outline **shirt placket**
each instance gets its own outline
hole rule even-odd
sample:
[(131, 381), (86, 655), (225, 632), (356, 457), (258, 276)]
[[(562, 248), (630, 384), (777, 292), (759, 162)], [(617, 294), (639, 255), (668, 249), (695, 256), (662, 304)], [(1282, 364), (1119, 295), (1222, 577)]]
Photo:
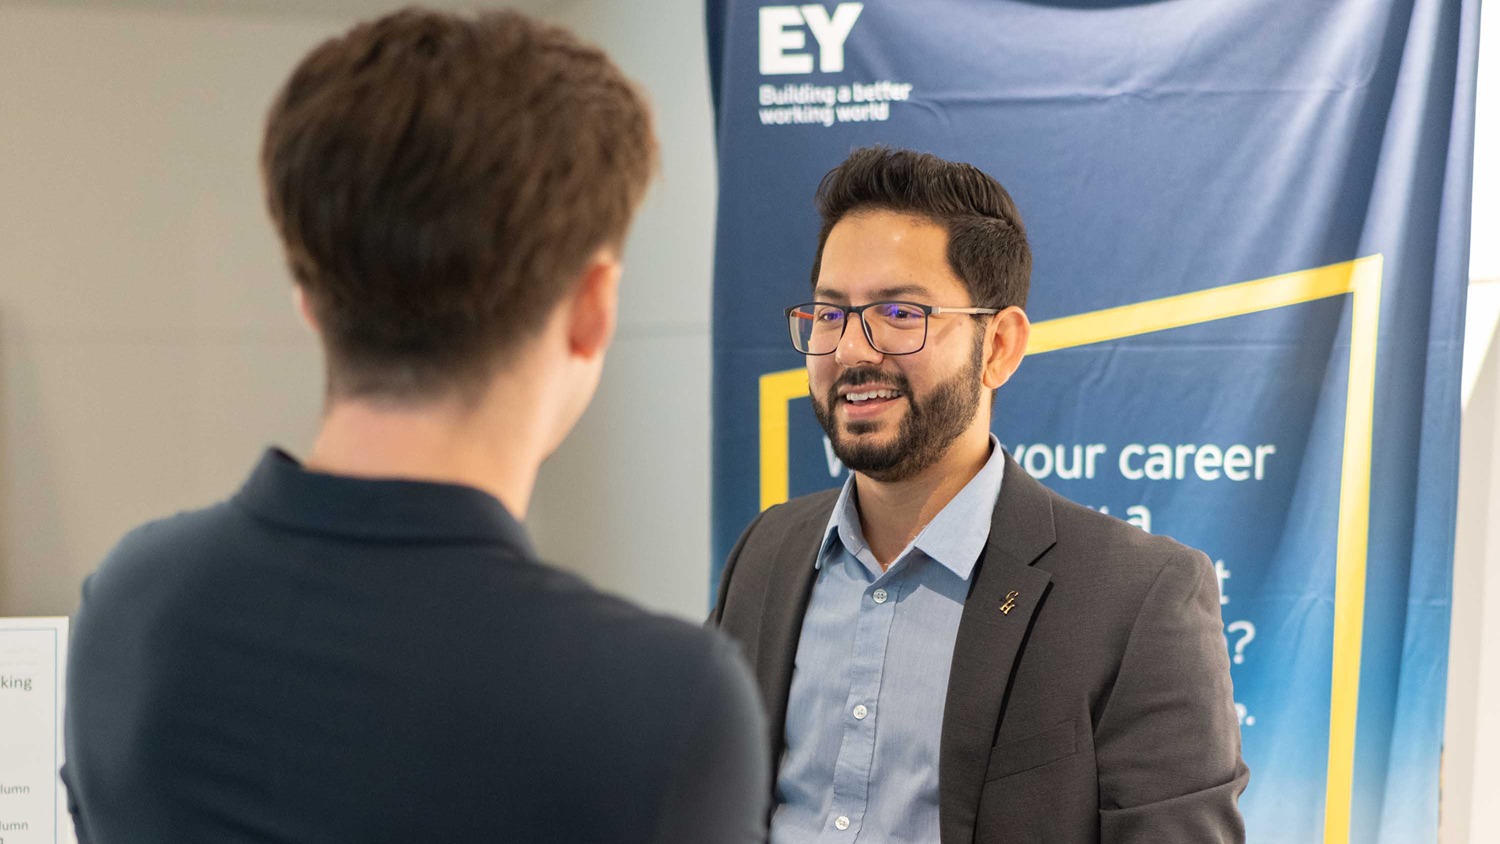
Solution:
[(841, 743), (834, 773), (832, 803), (823, 833), (832, 841), (853, 841), (859, 834), (867, 808), (871, 782), (877, 720), (880, 714), (879, 699), (891, 629), (905, 577), (904, 572), (879, 578), (867, 586), (862, 595), (851, 658), (850, 685), (841, 716), (843, 726)]

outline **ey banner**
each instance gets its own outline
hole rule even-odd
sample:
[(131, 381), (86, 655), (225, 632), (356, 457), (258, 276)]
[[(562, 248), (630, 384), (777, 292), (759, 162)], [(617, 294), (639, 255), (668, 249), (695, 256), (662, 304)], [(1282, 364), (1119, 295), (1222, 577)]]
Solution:
[(1478, 0), (1127, 2), (1120, 0), (875, 0), (798, 5), (709, 0), (707, 18), (717, 118), (720, 183), (714, 310), (714, 543), (718, 562), (761, 508), (844, 481), (809, 407), (802, 357), (790, 348), (781, 308), (807, 299), (818, 222), (810, 200), (821, 176), (856, 147), (875, 144), (912, 148), (975, 164), (1007, 186), (1024, 218), (1036, 259), (1028, 311), (1035, 327), (1027, 359), (996, 403), (995, 434), (1029, 472), (1067, 497), (1204, 550), (1215, 561), (1250, 783), (1241, 803), (1251, 842), (1412, 842), (1436, 840), (1458, 446), (1460, 343), (1467, 260)]

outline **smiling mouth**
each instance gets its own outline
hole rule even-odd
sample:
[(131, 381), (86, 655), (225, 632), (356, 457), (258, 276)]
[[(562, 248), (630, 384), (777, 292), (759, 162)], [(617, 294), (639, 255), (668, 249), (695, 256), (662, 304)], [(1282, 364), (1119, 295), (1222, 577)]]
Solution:
[(852, 406), (856, 407), (872, 405), (902, 397), (903, 392), (892, 389), (876, 389), (878, 390), (852, 391), (841, 396), (842, 400)]

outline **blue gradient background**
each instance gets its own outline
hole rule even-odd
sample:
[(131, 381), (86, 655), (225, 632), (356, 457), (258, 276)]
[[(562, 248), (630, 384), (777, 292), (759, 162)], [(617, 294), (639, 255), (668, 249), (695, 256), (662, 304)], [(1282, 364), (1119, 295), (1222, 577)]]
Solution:
[[(760, 77), (757, 3), (710, 0), (707, 15), (718, 124), (720, 187), (714, 309), (714, 571), (759, 506), (758, 377), (803, 364), (787, 343), (781, 307), (805, 299), (818, 222), (810, 200), (820, 177), (854, 147), (876, 143), (911, 147), (976, 164), (1006, 185), (1021, 209), (1036, 258), (1029, 314), (1039, 321), (1381, 254), (1384, 265), (1377, 371), (1370, 535), (1352, 841), (1393, 843), (1436, 840), (1457, 466), (1461, 337), (1467, 262), (1478, 12), (1477, 0), (1371, 0), (1307, 4), (1270, 0), (1141, 3), (948, 0), (868, 2), (849, 36), (843, 73)], [(1249, 620), (1257, 630), (1234, 671), (1236, 698), (1256, 721), (1242, 730), (1252, 781), (1242, 800), (1251, 842), (1320, 841), (1327, 754), (1336, 517), (1348, 366), (1349, 296), (1029, 358), (998, 398), (995, 430), (1006, 445), (1105, 443), (1109, 452), (1095, 480), (1044, 479), (1062, 494), (1119, 515), (1136, 503), (1152, 509), (1152, 529), (1203, 549), (1230, 569), (1225, 621)], [(757, 114), (759, 85), (869, 83), (879, 79), (914, 84), (911, 102), (894, 104), (888, 123), (763, 127)], [(1132, 442), (1277, 444), (1261, 482), (1125, 480), (1113, 468), (1121, 446)], [(835, 485), (807, 401), (792, 402), (792, 495)]]

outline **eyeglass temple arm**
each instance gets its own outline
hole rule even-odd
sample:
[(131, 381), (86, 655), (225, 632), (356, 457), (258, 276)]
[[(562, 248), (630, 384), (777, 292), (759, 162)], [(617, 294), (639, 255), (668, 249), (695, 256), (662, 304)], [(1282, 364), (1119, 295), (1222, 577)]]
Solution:
[(947, 313), (956, 314), (997, 314), (1001, 312), (1000, 309), (986, 308), (968, 308), (950, 307), (932, 306), (931, 313), (935, 315)]

